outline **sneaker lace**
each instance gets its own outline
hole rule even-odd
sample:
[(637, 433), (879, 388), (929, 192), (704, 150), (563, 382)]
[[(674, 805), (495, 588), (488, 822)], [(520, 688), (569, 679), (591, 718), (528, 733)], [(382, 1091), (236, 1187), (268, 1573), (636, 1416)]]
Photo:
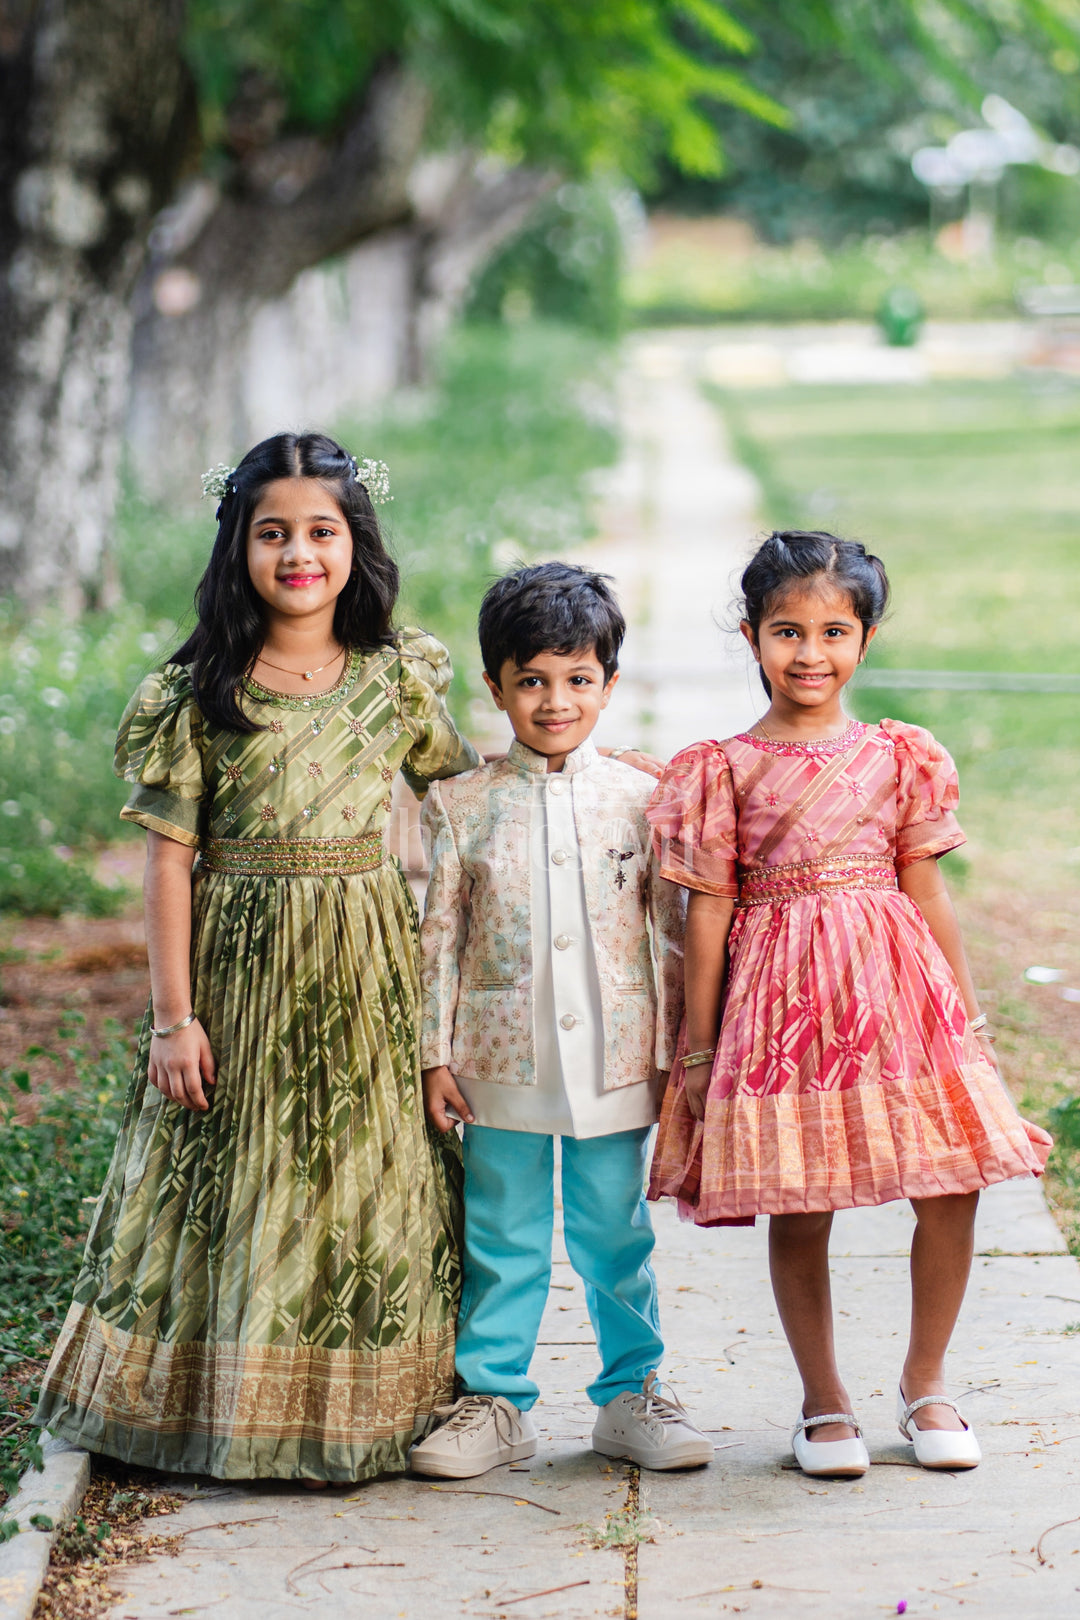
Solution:
[(458, 1431), (469, 1428), (476, 1419), (489, 1413), (493, 1404), (490, 1397), (468, 1395), (461, 1398), (451, 1405), (435, 1408), (435, 1415), (446, 1419), (442, 1427), (447, 1430)]
[(655, 1373), (650, 1373), (637, 1400), (641, 1402), (640, 1412), (642, 1417), (655, 1419), (662, 1424), (675, 1424), (687, 1421), (687, 1412), (672, 1391), (665, 1395), (660, 1392), (668, 1387), (657, 1379)]

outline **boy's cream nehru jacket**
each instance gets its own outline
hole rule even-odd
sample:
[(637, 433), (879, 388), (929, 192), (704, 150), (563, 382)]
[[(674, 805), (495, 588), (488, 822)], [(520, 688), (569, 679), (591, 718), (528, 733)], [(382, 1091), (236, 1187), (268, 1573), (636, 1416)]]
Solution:
[(449, 1065), (480, 1126), (587, 1137), (647, 1126), (655, 1120), (656, 1071), (671, 1068), (682, 1007), (683, 890), (659, 877), (644, 812), (654, 785), (648, 776), (598, 753), (590, 740), (569, 755), (562, 771), (548, 773), (546, 759), (515, 740), (504, 760), (431, 785), (422, 816), (431, 839), (432, 869), (422, 933), (422, 1067)]

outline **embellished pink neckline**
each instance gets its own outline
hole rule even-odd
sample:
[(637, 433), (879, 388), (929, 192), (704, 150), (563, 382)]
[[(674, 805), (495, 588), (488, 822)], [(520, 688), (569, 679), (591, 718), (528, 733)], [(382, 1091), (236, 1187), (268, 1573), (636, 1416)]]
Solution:
[(868, 729), (863, 722), (852, 720), (843, 733), (834, 738), (805, 742), (775, 740), (744, 733), (738, 734), (737, 739), (769, 753), (784, 756), (807, 756), (814, 757), (829, 756), (845, 751)]

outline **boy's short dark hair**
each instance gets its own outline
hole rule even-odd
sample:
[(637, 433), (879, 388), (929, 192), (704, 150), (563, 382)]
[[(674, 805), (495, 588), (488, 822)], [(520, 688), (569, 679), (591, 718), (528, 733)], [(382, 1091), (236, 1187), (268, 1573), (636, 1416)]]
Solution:
[(485, 594), (480, 609), (478, 627), (484, 669), (497, 686), (507, 660), (520, 669), (540, 653), (570, 654), (593, 649), (608, 682), (618, 667), (618, 655), (627, 625), (605, 575), (568, 563), (552, 562), (519, 567), (496, 581)]

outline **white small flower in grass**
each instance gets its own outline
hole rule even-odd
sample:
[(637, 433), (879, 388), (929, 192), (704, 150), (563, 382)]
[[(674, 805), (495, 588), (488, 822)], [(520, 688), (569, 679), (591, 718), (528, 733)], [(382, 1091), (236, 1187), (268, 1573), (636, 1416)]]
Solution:
[(0, 716), (0, 734), (5, 735), (12, 735), (18, 728), (18, 721), (12, 716), (8, 715)]
[(149, 655), (157, 651), (159, 643), (159, 639), (156, 633), (148, 632), (139, 636), (138, 643), (140, 650)]
[(22, 879), (25, 875), (25, 869), (20, 863), (12, 863), (8, 869), (10, 876), (15, 879)]
[(13, 660), (18, 668), (24, 670), (33, 668), (40, 662), (41, 656), (40, 651), (32, 645), (24, 645), (15, 648)]
[(353, 458), (356, 481), (365, 488), (373, 504), (384, 504), (390, 502), (393, 498), (390, 491), (390, 475), (388, 465), (382, 460)]
[(51, 838), (55, 832), (55, 824), (47, 818), (43, 817), (38, 820), (38, 831), (42, 838), (47, 840)]
[(21, 814), (21, 806), (18, 800), (9, 799), (3, 802), (0, 808), (5, 816), (16, 817)]
[(60, 689), (51, 686), (43, 688), (40, 695), (43, 702), (51, 708), (57, 709), (65, 705), (67, 701), (66, 694)]

